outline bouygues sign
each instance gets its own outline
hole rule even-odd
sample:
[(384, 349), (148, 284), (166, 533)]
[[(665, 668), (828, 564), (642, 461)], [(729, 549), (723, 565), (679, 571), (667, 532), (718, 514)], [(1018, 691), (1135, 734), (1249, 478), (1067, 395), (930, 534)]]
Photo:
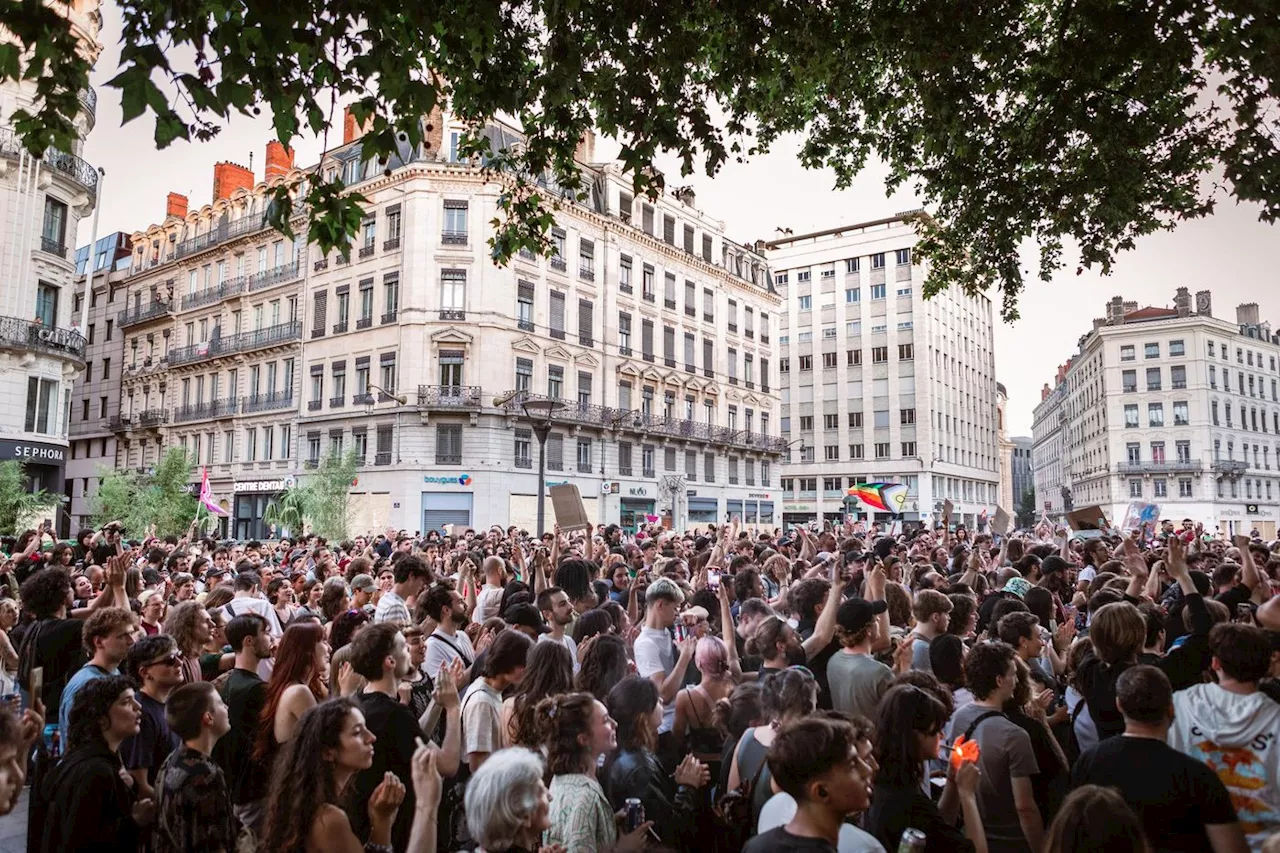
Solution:
[(423, 482), (427, 484), (450, 485), (468, 486), (472, 484), (472, 477), (467, 473), (450, 476), (423, 476)]

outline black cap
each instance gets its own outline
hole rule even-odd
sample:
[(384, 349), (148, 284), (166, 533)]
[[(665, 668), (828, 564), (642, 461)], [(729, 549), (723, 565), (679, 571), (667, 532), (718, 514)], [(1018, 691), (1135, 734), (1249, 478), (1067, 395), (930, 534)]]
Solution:
[(872, 622), (875, 616), (886, 611), (888, 606), (886, 601), (882, 600), (870, 601), (860, 598), (848, 598), (839, 607), (836, 617), (837, 624), (843, 630), (849, 633), (856, 633)]
[(527, 627), (536, 630), (539, 634), (549, 633), (550, 629), (545, 624), (539, 611), (532, 604), (518, 603), (508, 607), (504, 619), (509, 625)]

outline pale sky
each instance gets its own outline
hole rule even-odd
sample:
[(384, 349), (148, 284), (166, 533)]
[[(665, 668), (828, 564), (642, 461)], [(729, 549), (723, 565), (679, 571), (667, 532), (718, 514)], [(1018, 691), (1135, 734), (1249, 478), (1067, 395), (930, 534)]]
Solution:
[[(1030, 435), (1033, 408), (1040, 400), (1040, 388), (1075, 351), (1076, 341), (1104, 311), (1106, 301), (1117, 294), (1145, 305), (1171, 306), (1176, 287), (1212, 290), (1214, 315), (1234, 322), (1237, 303), (1260, 302), (1262, 317), (1280, 328), (1280, 228), (1258, 222), (1256, 206), (1244, 206), (1222, 197), (1216, 215), (1140, 240), (1135, 250), (1119, 255), (1109, 278), (1090, 271), (1076, 277), (1072, 262), (1048, 284), (1030, 277), (1020, 302), (1021, 320), (1009, 326), (998, 319), (999, 297), (994, 298), (997, 378), (1008, 388), (1011, 435)], [(121, 128), (120, 92), (102, 85), (117, 73), (119, 16), (113, 4), (103, 3), (105, 49), (91, 78), (98, 91), (97, 125), (84, 146), (85, 159), (106, 170), (98, 237), (117, 230), (132, 232), (162, 219), (168, 191), (187, 194), (193, 207), (210, 202), (214, 162), (228, 160), (252, 167), (261, 180), (266, 142), (272, 137), (269, 119), (235, 117), (216, 139), (207, 143), (176, 143), (160, 153), (154, 150), (151, 114)], [(688, 184), (696, 188), (698, 208), (725, 222), (729, 238), (742, 242), (774, 238), (777, 228), (791, 228), (796, 234), (879, 218), (921, 206), (914, 193), (904, 189), (886, 198), (883, 163), (871, 162), (849, 190), (835, 192), (832, 172), (805, 170), (798, 164), (799, 138), (778, 143), (773, 152), (744, 164), (730, 163), (713, 179), (700, 174), (681, 179), (674, 157), (658, 160), (670, 187)], [(315, 163), (322, 147), (319, 139), (295, 142), (299, 165)], [(1024, 276), (1032, 276), (1039, 258), (1029, 244), (1023, 256)], [(89, 242), (91, 216), (81, 222), (78, 246)], [(340, 119), (335, 136), (331, 133), (330, 146), (341, 142)]]

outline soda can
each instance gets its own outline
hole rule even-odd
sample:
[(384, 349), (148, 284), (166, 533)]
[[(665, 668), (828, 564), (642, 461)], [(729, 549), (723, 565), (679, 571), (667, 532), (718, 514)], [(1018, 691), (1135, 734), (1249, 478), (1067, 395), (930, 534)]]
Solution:
[(636, 798), (629, 798), (625, 800), (627, 832), (631, 832), (638, 828), (645, 820), (644, 808), (641, 800)]
[(926, 843), (926, 836), (924, 832), (914, 828), (907, 828), (903, 830), (898, 848), (897, 853), (923, 853)]

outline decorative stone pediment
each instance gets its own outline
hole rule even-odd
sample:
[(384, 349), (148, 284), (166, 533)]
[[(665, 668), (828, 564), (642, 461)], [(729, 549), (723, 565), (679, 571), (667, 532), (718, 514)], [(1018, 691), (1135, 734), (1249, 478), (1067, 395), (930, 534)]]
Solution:
[(468, 346), (474, 342), (474, 336), (454, 326), (451, 326), (435, 332), (431, 334), (430, 339), (434, 344), (450, 344)]
[(523, 337), (512, 343), (512, 348), (517, 351), (535, 355), (540, 353), (541, 350), (537, 343), (528, 337)]
[(565, 361), (571, 361), (574, 355), (564, 347), (557, 345), (552, 345), (545, 350), (545, 354), (548, 358), (552, 358)]
[(580, 353), (575, 355), (573, 360), (577, 364), (593, 368), (597, 368), (600, 362), (595, 356), (589, 353)]

